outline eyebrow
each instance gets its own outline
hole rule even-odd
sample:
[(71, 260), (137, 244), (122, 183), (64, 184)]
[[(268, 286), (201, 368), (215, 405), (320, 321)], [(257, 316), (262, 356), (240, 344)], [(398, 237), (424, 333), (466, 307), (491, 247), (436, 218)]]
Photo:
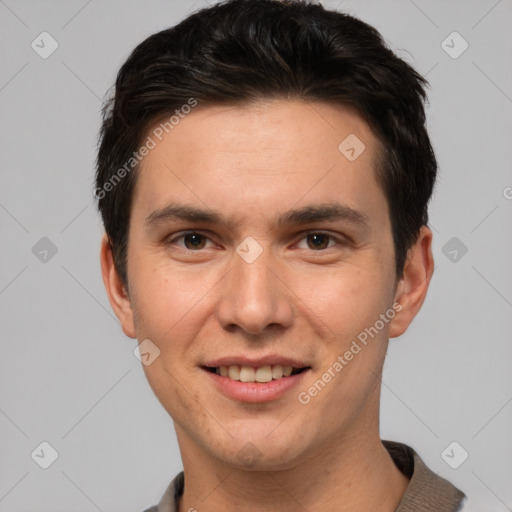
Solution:
[[(369, 217), (363, 212), (338, 203), (328, 203), (324, 204), (310, 205), (288, 211), (278, 217), (275, 224), (277, 228), (296, 225), (303, 225), (318, 222), (333, 222), (343, 220), (358, 227), (369, 228)], [(173, 203), (161, 209), (154, 211), (146, 217), (145, 224), (148, 229), (173, 220), (180, 220), (194, 223), (225, 224), (231, 231), (240, 223), (226, 217), (220, 213), (188, 205)]]

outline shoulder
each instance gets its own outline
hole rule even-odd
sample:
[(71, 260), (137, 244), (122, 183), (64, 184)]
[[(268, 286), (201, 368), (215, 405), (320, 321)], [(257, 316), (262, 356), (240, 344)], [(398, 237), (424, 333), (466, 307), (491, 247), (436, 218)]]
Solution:
[(167, 488), (158, 505), (155, 505), (143, 511), (144, 512), (177, 512), (179, 499), (183, 493), (184, 485), (184, 473), (182, 471), (171, 481)]
[(448, 481), (429, 469), (418, 454), (410, 447), (401, 443), (382, 441), (396, 465), (410, 480), (409, 484), (396, 512), (405, 512), (413, 511), (418, 512), (435, 510), (439, 512), (456, 512), (465, 510), (464, 506), (465, 494)]

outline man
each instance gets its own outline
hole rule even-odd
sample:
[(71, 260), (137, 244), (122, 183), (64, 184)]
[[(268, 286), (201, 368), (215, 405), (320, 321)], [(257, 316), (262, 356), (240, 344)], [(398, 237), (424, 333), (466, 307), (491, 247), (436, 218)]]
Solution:
[(301, 1), (233, 0), (197, 12), (175, 27), (152, 35), (135, 49), (118, 74), (114, 96), (105, 108), (98, 159), (96, 194), (106, 231), (101, 250), (102, 275), (113, 308), (127, 337), (138, 338), (145, 372), (152, 389), (173, 420), (184, 467), (151, 512), (192, 511), (460, 511), (465, 494), (427, 468), (411, 447), (379, 439), (380, 378), (389, 339), (403, 334), (423, 304), (434, 268), (427, 208), (438, 168), (424, 124), (424, 79), (388, 49), (375, 29), (352, 17)]

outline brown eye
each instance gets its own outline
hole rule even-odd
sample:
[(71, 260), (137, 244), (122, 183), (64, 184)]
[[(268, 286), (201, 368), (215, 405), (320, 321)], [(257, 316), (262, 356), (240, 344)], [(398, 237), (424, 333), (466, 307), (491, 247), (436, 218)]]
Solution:
[(163, 241), (163, 245), (168, 249), (174, 251), (174, 250), (185, 251), (181, 253), (190, 257), (192, 252), (202, 253), (214, 248), (215, 248), (215, 244), (211, 238), (205, 234), (192, 230), (188, 231), (184, 231), (170, 235)]
[(200, 249), (204, 248), (206, 241), (206, 237), (198, 233), (191, 233), (182, 235), (184, 242), (185, 247), (190, 250)]
[(309, 248), (315, 250), (328, 248), (330, 236), (322, 233), (314, 233), (307, 235), (308, 245)]

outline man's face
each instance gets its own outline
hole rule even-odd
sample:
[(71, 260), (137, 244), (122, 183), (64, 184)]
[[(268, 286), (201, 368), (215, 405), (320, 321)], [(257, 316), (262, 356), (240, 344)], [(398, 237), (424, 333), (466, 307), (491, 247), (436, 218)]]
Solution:
[[(396, 288), (394, 251), (387, 201), (375, 178), (378, 141), (365, 122), (351, 111), (320, 103), (309, 104), (282, 100), (247, 107), (221, 106), (198, 107), (159, 141), (144, 159), (134, 195), (128, 241), (128, 277), (132, 316), (123, 321), (124, 331), (142, 340), (149, 339), (161, 352), (144, 370), (153, 390), (174, 421), (180, 442), (209, 456), (243, 467), (252, 456), (252, 468), (285, 468), (339, 445), (378, 430), (379, 380), (388, 340)], [(261, 384), (236, 382), (225, 376), (213, 374), (212, 366), (266, 366), (273, 361), (270, 371), (280, 372), (276, 365), (306, 368), (298, 374)], [(191, 207), (221, 217), (221, 222), (170, 216), (169, 206)], [(305, 215), (307, 209), (338, 205), (340, 214), (326, 219)], [(260, 378), (269, 378), (267, 369), (259, 371)], [(355, 145), (354, 134), (366, 147)], [(252, 378), (251, 371), (243, 370), (244, 378)], [(304, 215), (288, 215), (297, 210)], [(360, 342), (366, 331), (366, 344)]]

